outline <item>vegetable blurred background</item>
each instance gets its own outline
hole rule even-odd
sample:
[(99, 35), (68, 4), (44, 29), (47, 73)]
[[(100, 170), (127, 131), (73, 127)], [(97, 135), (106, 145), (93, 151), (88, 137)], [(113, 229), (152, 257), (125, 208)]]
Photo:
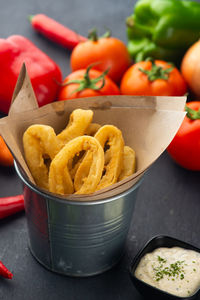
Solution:
[[(125, 42), (127, 42), (125, 21), (127, 16), (131, 13), (133, 9), (134, 1), (126, 0), (122, 6), (119, 0), (113, 1), (109, 5), (106, 0), (99, 1), (95, 0), (88, 1), (87, 5), (82, 1), (77, 0), (69, 1), (59, 0), (56, 4), (54, 0), (42, 1), (37, 0), (31, 1), (26, 1), (22, 0), (16, 1), (12, 0), (8, 0), (7, 5), (5, 5), (5, 0), (0, 0), (1, 8), (0, 12), (1, 28), (1, 38), (6, 38), (10, 35), (19, 34), (29, 38), (37, 46), (45, 52), (48, 47), (48, 55), (61, 67), (64, 77), (70, 72), (69, 65), (69, 55), (71, 52), (49, 41), (42, 36), (35, 33), (31, 28), (29, 20), (29, 16), (41, 13), (47, 14), (50, 17), (80, 34), (87, 37), (88, 33), (93, 27), (97, 28), (99, 33), (102, 34), (109, 28), (114, 36), (121, 39)], [(112, 24), (120, 24), (117, 28)], [(12, 18), (12, 22), (7, 21)], [(13, 24), (17, 24), (14, 28)]]
[[(96, 28), (91, 29), (85, 35), (66, 25), (61, 23), (50, 16), (41, 13), (29, 16), (30, 26), (39, 38), (43, 38), (68, 52), (66, 59), (69, 64), (67, 68), (63, 73), (65, 80), (63, 81), (60, 66), (30, 41), (21, 35), (12, 35), (6, 39), (0, 38), (0, 62), (1, 66), (0, 75), (1, 80), (0, 95), (0, 111), (7, 114), (9, 109), (14, 88), (22, 63), (25, 62), (40, 107), (55, 100), (66, 100), (71, 98), (90, 97), (97, 95), (112, 95), (120, 93), (126, 95), (167, 96), (183, 96), (188, 94), (188, 101), (199, 99), (199, 84), (200, 66), (198, 61), (200, 26), (199, 16), (200, 12), (200, 3), (194, 1), (176, 0), (138, 0), (132, 8), (133, 12), (126, 20), (124, 36), (128, 37), (128, 42), (112, 36), (110, 29), (103, 35), (99, 36)], [(93, 68), (101, 72), (92, 75)], [(66, 76), (66, 70), (70, 73)]]
[(195, 1), (175, 0), (138, 0), (134, 8), (134, 13), (127, 18), (128, 48), (131, 55), (135, 61), (140, 61), (149, 56), (153, 57), (155, 59), (160, 59), (174, 62), (178, 66), (181, 61), (184, 54), (193, 43), (199, 39), (200, 23), (199, 15), (200, 13), (200, 7), (199, 3)]

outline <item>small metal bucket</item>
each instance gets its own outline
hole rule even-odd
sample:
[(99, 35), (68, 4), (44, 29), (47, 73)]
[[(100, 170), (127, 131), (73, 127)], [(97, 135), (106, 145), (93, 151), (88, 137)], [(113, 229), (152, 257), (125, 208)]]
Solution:
[(108, 199), (97, 201), (84, 202), (64, 200), (60, 198), (41, 191), (28, 182), (15, 162), (16, 172), (23, 182), (24, 190), (25, 208), (29, 234), (29, 247), (34, 257), (44, 266), (50, 270), (64, 275), (77, 276), (89, 276), (104, 272), (109, 269), (117, 263), (123, 255), (124, 251), (125, 242), (130, 225), (138, 188), (141, 182), (141, 178), (133, 187), (121, 194)]

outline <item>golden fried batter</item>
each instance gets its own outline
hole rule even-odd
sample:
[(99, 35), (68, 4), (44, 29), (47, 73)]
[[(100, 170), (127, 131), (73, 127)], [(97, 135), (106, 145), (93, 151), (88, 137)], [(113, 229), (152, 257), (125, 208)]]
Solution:
[(23, 141), (25, 157), (30, 170), (38, 186), (45, 189), (48, 189), (48, 167), (44, 161), (48, 159), (52, 160), (59, 151), (61, 149), (61, 145), (57, 141), (56, 135), (53, 128), (49, 126), (45, 125), (31, 125), (26, 131), (23, 136)]
[(35, 181), (38, 186), (48, 190), (53, 193), (62, 194), (70, 194), (75, 192), (77, 194), (89, 194), (111, 185), (132, 175), (135, 171), (135, 151), (128, 146), (124, 146), (124, 142), (121, 131), (116, 127), (112, 125), (107, 125), (101, 126), (96, 123), (92, 123), (93, 111), (89, 110), (76, 109), (71, 113), (69, 122), (65, 129), (56, 136), (53, 128), (46, 125), (33, 125), (28, 128), (24, 134), (23, 139), (25, 158)]
[(51, 162), (49, 174), (49, 188), (50, 192), (61, 194), (69, 194), (74, 192), (74, 188), (73, 184), (68, 168), (68, 161), (74, 157), (74, 155), (82, 151), (83, 150), (88, 151), (92, 158), (89, 171), (86, 177), (82, 176), (82, 180), (78, 191), (76, 191), (76, 194), (86, 194), (93, 193), (96, 189), (101, 177), (104, 164), (104, 153), (102, 148), (100, 144), (94, 137), (86, 136), (82, 136), (74, 139), (67, 143)]
[(100, 124), (95, 123), (91, 123), (86, 130), (85, 134), (90, 136), (94, 136), (101, 126)]
[(118, 181), (120, 181), (128, 177), (134, 173), (135, 171), (136, 160), (135, 159), (135, 151), (131, 148), (128, 146), (124, 146), (123, 163), (123, 167), (118, 179)]
[[(108, 152), (109, 150), (109, 160), (105, 167), (105, 173), (102, 177), (98, 185), (96, 190), (99, 190), (112, 184), (116, 183), (123, 166), (123, 156), (124, 142), (121, 131), (116, 127), (112, 125), (103, 125), (97, 132), (94, 137), (99, 141), (103, 149), (105, 148), (106, 142), (109, 147)], [(91, 163), (91, 158), (90, 154), (87, 154), (80, 165), (75, 175), (74, 184), (75, 190), (79, 190), (82, 181), (83, 173), (86, 177)]]
[(93, 116), (93, 111), (91, 110), (76, 109), (71, 113), (68, 125), (67, 126), (62, 132), (57, 135), (57, 137), (62, 144), (64, 145), (71, 140), (76, 137), (81, 136), (85, 134), (86, 130), (90, 124), (92, 120)]

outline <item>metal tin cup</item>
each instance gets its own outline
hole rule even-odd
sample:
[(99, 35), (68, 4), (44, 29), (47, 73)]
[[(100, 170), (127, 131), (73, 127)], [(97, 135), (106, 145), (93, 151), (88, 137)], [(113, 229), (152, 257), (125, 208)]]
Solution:
[(76, 276), (89, 276), (101, 273), (109, 269), (117, 263), (123, 255), (124, 251), (125, 242), (130, 225), (138, 188), (141, 182), (141, 178), (133, 187), (119, 195), (103, 200), (86, 202), (72, 201), (66, 200), (41, 191), (27, 181), (24, 175), (15, 162), (16, 172), (23, 182), (24, 190), (25, 209), (26, 213), (29, 235), (29, 247), (34, 257), (44, 266), (52, 271), (65, 275)]

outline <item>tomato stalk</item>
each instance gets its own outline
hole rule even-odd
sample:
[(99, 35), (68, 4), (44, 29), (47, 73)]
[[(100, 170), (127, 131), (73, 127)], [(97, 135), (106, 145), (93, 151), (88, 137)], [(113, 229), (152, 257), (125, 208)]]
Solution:
[[(96, 78), (92, 79), (90, 78), (89, 73), (90, 69), (96, 64), (92, 64), (88, 66), (84, 75), (83, 79), (79, 79), (71, 80), (67, 82), (62, 85), (63, 86), (75, 83), (80, 85), (80, 86), (71, 93), (79, 92), (85, 89), (100, 90), (104, 87), (105, 83), (105, 77), (106, 75), (109, 71), (109, 69), (108, 69), (101, 74), (101, 75)], [(101, 81), (102, 79), (102, 84), (99, 86), (96, 85), (97, 83)]]
[(149, 58), (145, 60), (147, 61), (151, 61), (152, 65), (150, 70), (146, 70), (142, 68), (139, 68), (139, 70), (143, 73), (147, 75), (149, 81), (154, 81), (158, 79), (168, 80), (169, 76), (169, 75), (174, 68), (175, 67), (170, 67), (166, 69), (165, 69), (160, 66), (158, 66), (156, 65), (154, 60), (150, 58)]
[(187, 112), (186, 116), (190, 119), (192, 120), (196, 120), (200, 119), (200, 108), (197, 112), (197, 110), (194, 110), (190, 108), (186, 105), (185, 107), (185, 111)]
[(89, 32), (88, 37), (88, 39), (92, 41), (98, 41), (99, 38), (108, 38), (111, 37), (111, 32), (112, 31), (108, 30), (100, 37), (98, 37), (97, 31), (96, 28), (94, 28)]

